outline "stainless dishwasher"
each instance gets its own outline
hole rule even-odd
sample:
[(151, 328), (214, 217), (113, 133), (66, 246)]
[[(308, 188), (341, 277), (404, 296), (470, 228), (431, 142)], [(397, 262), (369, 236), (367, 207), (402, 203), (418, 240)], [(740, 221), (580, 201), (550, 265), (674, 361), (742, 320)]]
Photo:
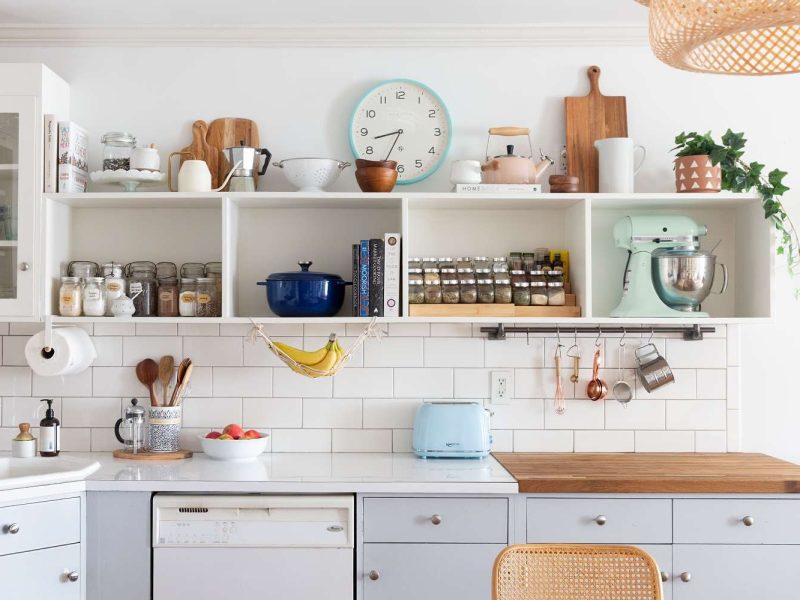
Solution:
[(153, 600), (216, 600), (227, 597), (259, 597), (303, 599), (324, 598), (331, 600), (352, 600), (354, 563), (354, 500), (353, 496), (257, 495), (197, 495), (159, 494), (153, 498)]

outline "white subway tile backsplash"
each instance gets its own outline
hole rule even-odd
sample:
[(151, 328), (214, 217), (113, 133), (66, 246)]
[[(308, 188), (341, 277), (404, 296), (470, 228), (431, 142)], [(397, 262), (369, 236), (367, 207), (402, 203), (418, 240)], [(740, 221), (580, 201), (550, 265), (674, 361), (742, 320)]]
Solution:
[(738, 324), (728, 325), (728, 331), (726, 340), (727, 352), (727, 366), (741, 366), (741, 329)]
[(424, 367), (484, 367), (484, 340), (480, 338), (467, 338), (429, 337), (424, 339)]
[[(251, 343), (248, 339), (244, 339), (243, 346), (243, 362), (244, 366), (260, 366), (281, 367), (286, 365), (277, 355), (270, 350), (260, 338)], [(285, 344), (298, 348), (302, 348), (303, 344), (303, 337), (274, 337), (272, 341), (279, 341)]]
[(485, 341), (485, 366), (501, 368), (525, 368), (530, 369), (544, 367), (544, 339), (531, 337), (527, 340), (523, 338), (509, 338), (503, 341)]
[(188, 385), (185, 390), (185, 397), (189, 398), (206, 397), (214, 397), (212, 381), (212, 367), (193, 367), (192, 376)]
[(331, 441), (331, 430), (327, 429), (272, 429), (272, 452), (329, 452), (332, 450)]
[(574, 436), (575, 452), (634, 452), (634, 431), (603, 431), (575, 431)]
[(63, 397), (61, 403), (61, 413), (60, 417), (63, 427), (68, 428), (87, 427), (113, 427), (116, 421), (120, 418), (122, 402), (119, 397)]
[(393, 396), (393, 370), (389, 368), (364, 368), (344, 367), (333, 379), (333, 396), (339, 398), (365, 397), (386, 398)]
[(492, 443), (491, 448), (493, 452), (513, 452), (513, 438), (514, 430), (508, 430), (492, 429)]
[(635, 432), (635, 452), (653, 452), (657, 453), (666, 452), (695, 452), (695, 440), (693, 431), (652, 431), (640, 430)]
[[(292, 396), (293, 394), (280, 393), (273, 394), (273, 372), (277, 383), (277, 373), (284, 369), (273, 369), (258, 367), (212, 367), (213, 396), (232, 397), (269, 397), (274, 395), (281, 396)], [(291, 372), (288, 368), (284, 370)]]
[(737, 366), (727, 368), (726, 377), (726, 391), (727, 409), (739, 409), (741, 404), (741, 367)]
[(293, 371), (287, 367), (271, 369), (273, 376), (273, 395), (281, 397), (332, 397), (333, 382), (331, 377), (308, 378)]
[(177, 365), (183, 359), (183, 338), (172, 336), (145, 336), (139, 335), (135, 337), (123, 337), (123, 366), (135, 366), (141, 361), (147, 358), (150, 358), (158, 362), (161, 356), (172, 355)]
[[(339, 323), (330, 324), (320, 323), (307, 323), (303, 325), (303, 335), (307, 337), (323, 337), (328, 338), (333, 333), (339, 336), (347, 336), (347, 329), (345, 324)], [(359, 335), (366, 325), (366, 322), (365, 325), (360, 327), (359, 331), (355, 335)], [(265, 330), (268, 335), (273, 335), (266, 326)]]
[[(454, 398), (489, 398), (491, 390), (491, 369), (476, 369), (454, 369), (454, 393), (453, 391)], [(512, 385), (511, 389), (512, 397), (514, 392), (513, 381), (513, 371), (509, 370), (512, 375)]]
[(394, 369), (394, 396), (412, 398), (453, 398), (453, 370), (441, 368), (422, 368), (420, 369)]
[(241, 424), (243, 420), (242, 415), (242, 398), (214, 398), (186, 398), (182, 403), (182, 410), (183, 426), (197, 428), (212, 428), (220, 430), (229, 424)]
[(171, 323), (136, 323), (136, 336), (177, 336), (177, 324)]
[[(368, 321), (366, 320), (362, 323), (347, 323), (344, 335), (352, 337), (358, 337), (365, 331), (368, 326)], [(388, 324), (384, 323), (376, 323), (373, 330), (384, 335), (388, 335)], [(305, 335), (309, 335), (306, 331)]]
[(430, 336), (435, 337), (472, 337), (472, 325), (467, 323), (432, 323), (430, 326)]
[(216, 337), (186, 337), (183, 341), (183, 352), (185, 356), (191, 358), (193, 364), (199, 366), (223, 366), (228, 367), (243, 366), (243, 342), (241, 338)]
[(63, 396), (91, 396), (93, 392), (92, 375), (93, 369), (88, 369), (80, 373), (53, 377), (46, 377), (38, 375), (34, 373), (32, 380), (32, 395), (40, 397)]
[(693, 369), (673, 369), (675, 381), (649, 392), (644, 389), (639, 381), (636, 382), (636, 398), (646, 399), (648, 398), (674, 400), (681, 399), (695, 399), (697, 391), (697, 371)]
[(62, 426), (61, 431), (61, 450), (65, 452), (86, 452), (91, 451), (91, 430), (88, 428), (67, 428)]
[[(90, 431), (91, 451), (96, 452), (109, 452), (123, 447), (123, 445), (116, 439), (113, 428), (92, 428)], [(193, 450), (193, 448), (187, 448), (185, 449)], [(186, 433), (185, 429), (182, 433)]]
[(513, 439), (513, 452), (574, 452), (574, 446), (573, 431), (523, 430), (514, 430)]
[[(551, 398), (555, 395), (556, 384), (555, 369), (514, 369), (514, 398)], [(562, 388), (566, 398), (575, 398), (576, 394), (576, 385), (572, 384), (569, 379), (569, 374), (566, 370), (562, 370)]]
[(412, 441), (412, 429), (396, 429), (392, 431), (392, 452), (413, 452)]
[(2, 338), (2, 364), (5, 366), (27, 366), (27, 361), (25, 357), (25, 347), (27, 342), (30, 338), (26, 336), (6, 336)]
[(667, 429), (680, 430), (724, 430), (726, 426), (726, 402), (722, 400), (671, 400), (666, 402), (666, 419)]
[(31, 336), (44, 329), (44, 323), (33, 323), (13, 322), (9, 324), (9, 334), (13, 336)]
[(390, 323), (388, 326), (388, 333), (390, 337), (426, 337), (430, 335), (430, 324), (426, 323)]
[(741, 411), (737, 410), (727, 410), (727, 417), (726, 429), (727, 435), (727, 452), (737, 452), (741, 451)]
[[(38, 426), (41, 419), (45, 417), (46, 403), (42, 402), (40, 398), (27, 396), (22, 397), (4, 396), (0, 402), (2, 405), (2, 427), (12, 427), (16, 429), (19, 423), (28, 422), (34, 427)], [(60, 398), (53, 398), (53, 408), (57, 416), (61, 416), (61, 402)], [(18, 430), (11, 436), (14, 437), (18, 432)]]
[(667, 339), (667, 359), (672, 369), (681, 368), (693, 369), (714, 368), (725, 368), (727, 364), (726, 338), (706, 338), (700, 341), (686, 341), (682, 339)]
[(332, 448), (332, 452), (392, 452), (393, 441), (392, 436), (392, 431), (388, 429), (382, 430), (356, 429), (333, 429)]
[[(125, 397), (130, 398), (135, 397), (144, 399), (148, 397), (146, 388), (136, 379), (135, 369), (131, 367), (94, 367), (92, 370), (92, 395), (103, 397)], [(191, 380), (194, 381), (195, 375), (194, 373)]]
[(302, 428), (303, 404), (302, 398), (294, 398), (276, 397), (274, 398), (243, 398), (243, 425), (247, 428)]
[(372, 429), (395, 428), (412, 428), (415, 414), (422, 401), (417, 399), (391, 398), (363, 399), (363, 427)]
[(362, 400), (358, 398), (304, 398), (302, 406), (303, 413), (302, 426), (306, 428), (362, 428)]
[(107, 336), (132, 336), (136, 335), (136, 327), (135, 323), (129, 323), (112, 319), (108, 321), (100, 322), (94, 324), (94, 337)]
[(727, 391), (726, 389), (728, 373), (726, 369), (702, 369), (697, 371), (697, 399), (725, 399)]
[(92, 366), (122, 366), (123, 362), (123, 338), (118, 336), (111, 336), (101, 337), (95, 336), (92, 340), (97, 353), (97, 357)]
[(31, 396), (31, 389), (32, 373), (30, 369), (26, 367), (5, 367), (0, 367), (0, 396)]
[(604, 425), (605, 403), (601, 401), (595, 402), (587, 400), (580, 400), (566, 399), (566, 411), (561, 414), (556, 413), (553, 398), (545, 400), (544, 412), (545, 429), (568, 429), (572, 430), (585, 429), (603, 429)]
[(544, 407), (544, 401), (540, 399), (512, 399), (510, 404), (493, 404), (486, 401), (485, 406), (494, 413), (491, 419), (491, 427), (499, 429), (543, 429), (545, 424)]
[(704, 453), (723, 453), (727, 451), (727, 437), (725, 431), (695, 431), (695, 452)]
[(415, 337), (386, 337), (381, 340), (371, 339), (365, 340), (363, 348), (363, 363), (365, 367), (423, 367), (423, 339)]
[(215, 337), (220, 335), (220, 326), (212, 323), (178, 323), (178, 336), (204, 336)]
[(650, 399), (636, 399), (624, 405), (612, 400), (605, 402), (605, 429), (614, 430), (636, 430), (640, 429), (651, 430), (665, 429), (666, 419), (666, 408), (664, 400)]

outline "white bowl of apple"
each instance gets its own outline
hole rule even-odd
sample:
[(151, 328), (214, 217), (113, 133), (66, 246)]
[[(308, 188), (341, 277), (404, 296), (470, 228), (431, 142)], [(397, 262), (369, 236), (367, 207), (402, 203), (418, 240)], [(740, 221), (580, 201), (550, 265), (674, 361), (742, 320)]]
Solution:
[(229, 424), (221, 432), (213, 430), (207, 434), (199, 436), (203, 452), (213, 459), (227, 461), (244, 461), (253, 460), (265, 451), (269, 435), (252, 429), (246, 431), (238, 424)]

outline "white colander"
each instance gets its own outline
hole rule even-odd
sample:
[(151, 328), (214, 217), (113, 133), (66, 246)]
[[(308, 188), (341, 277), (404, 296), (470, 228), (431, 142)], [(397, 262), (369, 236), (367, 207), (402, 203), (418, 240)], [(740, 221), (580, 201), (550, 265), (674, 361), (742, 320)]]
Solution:
[(276, 167), (281, 168), (289, 182), (301, 191), (306, 192), (320, 192), (334, 183), (343, 169), (351, 165), (351, 163), (334, 159), (318, 158), (294, 158), (272, 163)]

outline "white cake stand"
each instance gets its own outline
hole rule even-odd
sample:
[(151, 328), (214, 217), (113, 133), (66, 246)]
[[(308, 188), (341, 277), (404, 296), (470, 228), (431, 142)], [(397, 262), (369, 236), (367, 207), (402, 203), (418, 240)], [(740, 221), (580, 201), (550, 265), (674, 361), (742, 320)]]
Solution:
[(126, 192), (132, 192), (136, 191), (139, 185), (163, 183), (166, 179), (166, 174), (161, 172), (134, 170), (135, 169), (127, 170), (120, 169), (116, 170), (95, 171), (89, 174), (91, 181), (95, 183), (107, 183), (111, 184), (116, 183), (121, 185)]

